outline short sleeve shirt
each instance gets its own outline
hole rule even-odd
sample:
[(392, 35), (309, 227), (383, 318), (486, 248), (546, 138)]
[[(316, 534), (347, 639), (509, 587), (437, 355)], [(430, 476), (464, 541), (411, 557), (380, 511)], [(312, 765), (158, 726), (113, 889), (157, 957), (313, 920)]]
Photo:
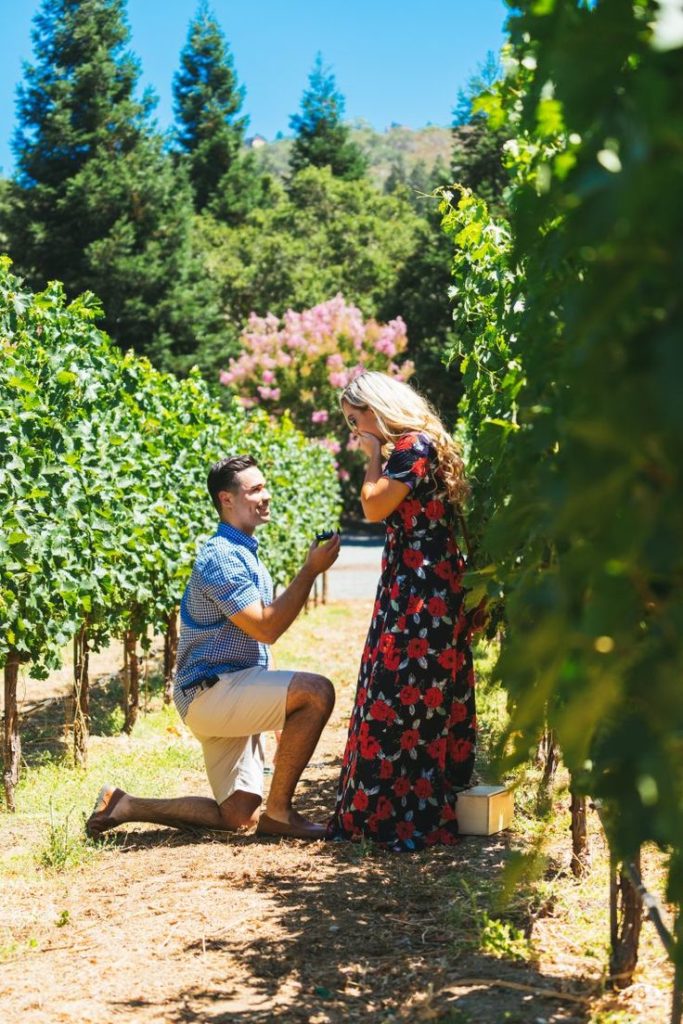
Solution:
[(198, 691), (190, 685), (208, 676), (269, 664), (269, 647), (251, 637), (232, 622), (230, 617), (255, 603), (271, 604), (273, 599), (272, 579), (258, 557), (258, 540), (221, 521), (215, 534), (204, 544), (197, 557), (180, 606), (180, 631), (174, 699), (180, 715), (184, 718), (191, 702)]

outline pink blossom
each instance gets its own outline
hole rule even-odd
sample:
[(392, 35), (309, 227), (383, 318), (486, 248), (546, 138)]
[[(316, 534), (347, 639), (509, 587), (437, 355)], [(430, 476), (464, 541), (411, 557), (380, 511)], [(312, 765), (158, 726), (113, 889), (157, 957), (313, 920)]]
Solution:
[(265, 384), (271, 384), (275, 378), (275, 374), (270, 370), (264, 370), (262, 375), (262, 379)]
[(259, 394), (263, 400), (273, 400), (277, 401), (280, 397), (280, 388), (272, 388), (261, 385), (256, 388)]
[(222, 385), (227, 386), (233, 382), (234, 378), (234, 374), (224, 370), (221, 370), (219, 377), (219, 381)]
[(343, 468), (338, 471), (338, 476), (340, 480), (346, 482), (350, 480), (350, 473), (345, 469)]
[(311, 417), (311, 421), (314, 423), (323, 423), (327, 422), (329, 418), (329, 414), (327, 410), (321, 409), (312, 412)]
[(318, 438), (314, 439), (315, 443), (325, 448), (335, 455), (341, 451), (341, 446), (339, 442), (331, 438)]

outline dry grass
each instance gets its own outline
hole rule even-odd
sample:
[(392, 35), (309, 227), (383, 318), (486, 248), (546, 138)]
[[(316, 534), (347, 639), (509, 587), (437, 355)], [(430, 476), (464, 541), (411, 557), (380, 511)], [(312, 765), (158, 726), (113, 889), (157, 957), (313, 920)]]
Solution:
[[(579, 883), (568, 874), (569, 846), (567, 800), (560, 795), (555, 816), (539, 829), (530, 814), (530, 785), (521, 790), (514, 831), (486, 839), (468, 839), (456, 848), (400, 857), (355, 845), (257, 841), (253, 836), (189, 835), (152, 827), (130, 826), (117, 832), (103, 849), (80, 844), (83, 858), (47, 867), (39, 860), (50, 841), (49, 798), (60, 822), (71, 809), (72, 824), (88, 811), (102, 770), (116, 772), (115, 783), (163, 795), (208, 792), (193, 740), (152, 693), (149, 710), (131, 739), (105, 733), (93, 739), (90, 771), (84, 776), (52, 760), (30, 770), (20, 792), (20, 814), (3, 818), (0, 859), (5, 874), (0, 912), (0, 998), (5, 1022), (217, 1022), (330, 1024), (433, 1021), (451, 1024), (562, 1022), (566, 1024), (662, 1024), (668, 1019), (671, 972), (651, 926), (645, 923), (636, 984), (618, 996), (604, 993), (607, 934), (607, 861), (597, 822), (592, 819), (594, 864), (591, 874)], [(275, 651), (277, 664), (325, 672), (336, 682), (339, 698), (335, 715), (300, 785), (301, 804), (322, 821), (332, 804), (345, 731), (370, 604), (361, 602), (315, 609), (297, 622)], [(546, 837), (546, 863), (538, 879), (518, 883), (506, 908), (497, 906), (501, 880), (516, 851), (529, 849), (540, 830)], [(497, 694), (483, 686), (481, 704), (493, 733), (502, 708)], [(662, 857), (648, 850), (643, 869), (648, 882), (661, 886)]]

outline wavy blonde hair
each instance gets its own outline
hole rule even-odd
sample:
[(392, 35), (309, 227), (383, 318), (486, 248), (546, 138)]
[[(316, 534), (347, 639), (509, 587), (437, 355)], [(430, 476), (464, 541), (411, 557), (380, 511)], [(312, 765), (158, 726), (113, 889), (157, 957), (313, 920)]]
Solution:
[(369, 409), (375, 414), (379, 428), (387, 440), (386, 449), (389, 453), (403, 434), (414, 431), (426, 433), (435, 445), (439, 465), (450, 501), (458, 507), (469, 497), (469, 487), (465, 478), (463, 461), (458, 447), (429, 402), (409, 385), (385, 374), (374, 371), (365, 371), (349, 383), (341, 394), (340, 401), (362, 410)]

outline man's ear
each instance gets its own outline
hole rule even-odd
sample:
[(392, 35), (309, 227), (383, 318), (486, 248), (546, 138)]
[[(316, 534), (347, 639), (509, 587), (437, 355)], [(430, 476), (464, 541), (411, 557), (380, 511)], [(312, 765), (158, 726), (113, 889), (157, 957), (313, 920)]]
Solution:
[(228, 490), (222, 490), (218, 492), (219, 500), (222, 508), (227, 509), (232, 509), (233, 500), (234, 496), (232, 492)]

